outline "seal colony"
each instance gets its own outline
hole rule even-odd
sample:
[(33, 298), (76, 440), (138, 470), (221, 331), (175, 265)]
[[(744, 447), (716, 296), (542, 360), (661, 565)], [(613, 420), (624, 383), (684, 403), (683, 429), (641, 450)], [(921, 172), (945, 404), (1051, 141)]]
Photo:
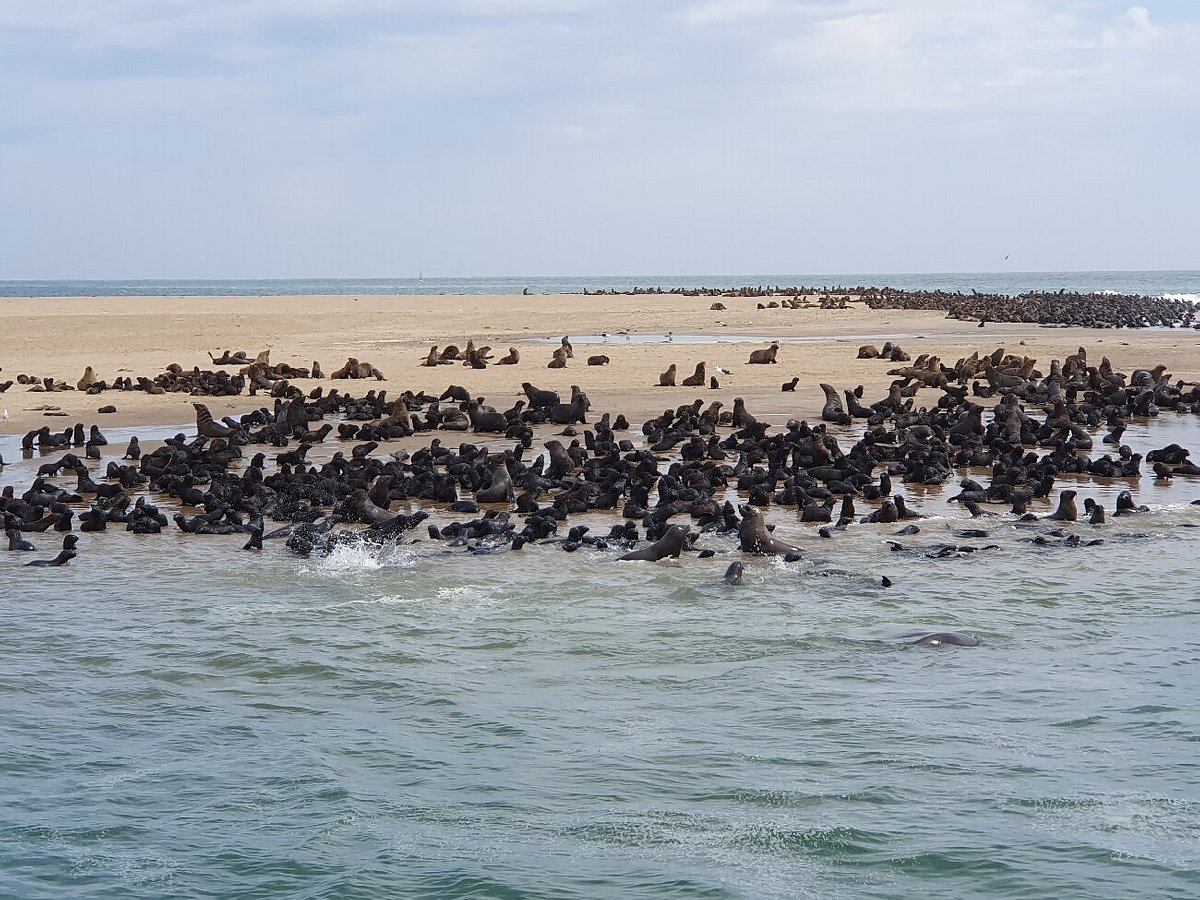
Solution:
[[(926, 565), (1009, 552), (1103, 553), (1107, 524), (1144, 511), (1126, 491), (1106, 510), (1112, 494), (1088, 489), (1089, 479), (1152, 490), (1200, 475), (1182, 444), (1125, 443), (1128, 428), (1200, 412), (1200, 390), (1159, 362), (1117, 370), (1095, 344), (1042, 362), (1015, 346), (969, 344), (953, 363), (923, 346), (850, 342), (838, 352), (870, 386), (856, 384), (834, 363), (815, 378), (804, 347), (764, 338), (760, 349), (715, 350), (671, 362), (664, 348), (575, 356), (569, 336), (553, 336), (552, 375), (543, 353), (495, 352), (481, 339), (435, 344), (375, 363), (375, 351), (339, 351), (336, 383), (302, 384), (323, 374), (319, 363), (292, 366), (238, 350), (206, 352), (207, 362), (233, 371), (171, 364), (155, 377), (118, 374), (94, 361), (71, 372), (16, 379), (28, 392), (143, 392), (164, 405), (187, 392), (196, 428), (157, 444), (137, 441), (112, 449), (96, 425), (29, 429), (20, 443), (23, 460), (9, 467), (0, 507), (14, 559), (34, 547), (39, 560), (99, 566), (104, 538), (89, 536), (55, 556), (46, 531), (95, 534), (117, 527), (141, 535), (230, 536), (249, 552), (324, 555), (339, 546), (421, 542), (432, 553), (586, 552), (627, 570), (721, 556), (726, 587), (751, 584), (771, 571), (821, 575), (819, 564), (853, 541), (870, 541)], [(594, 387), (613, 371), (621, 378), (633, 352), (641, 352), (657, 374), (642, 381), (645, 397), (669, 398), (657, 412), (636, 414)], [(939, 524), (933, 538), (922, 508), (938, 493), (971, 528)], [(495, 366), (522, 379), (520, 391), (480, 389), (472, 371)], [(758, 371), (770, 390), (734, 397), (710, 393), (719, 374), (740, 390)], [(876, 590), (904, 591), (904, 582), (881, 572), (861, 577)], [(258, 408), (228, 416), (224, 397), (261, 396)], [(928, 646), (965, 644), (930, 640)]]
[[(1103, 328), (1187, 327), (1200, 330), (1200, 318), (1196, 315), (1194, 305), (1183, 299), (1129, 294), (1058, 292), (1028, 292), (1016, 295), (935, 291), (908, 291), (887, 287), (760, 286), (733, 289), (636, 287), (629, 291), (592, 291), (598, 295), (666, 295), (705, 298), (767, 298), (783, 296), (786, 300), (757, 303), (756, 309), (844, 309), (850, 303), (862, 303), (874, 310), (897, 309), (946, 311), (947, 317), (964, 321), (1030, 323), (1050, 326)], [(724, 310), (724, 304), (716, 303), (710, 308)]]
[[(971, 518), (1006, 516), (1022, 524), (1037, 521), (1029, 503), (1052, 498), (1059, 478), (1137, 479), (1145, 460), (1118, 440), (1131, 421), (1200, 413), (1200, 387), (1175, 381), (1162, 365), (1119, 373), (1106, 360), (1090, 361), (1086, 347), (1047, 366), (999, 347), (962, 356), (952, 366), (927, 353), (899, 369), (886, 396), (860, 400), (863, 391), (820, 384), (826, 400), (815, 423), (793, 417), (780, 429), (753, 415), (740, 397), (731, 409), (698, 398), (634, 425), (622, 414), (594, 414), (588, 392), (573, 384), (566, 400), (557, 390), (525, 381), (522, 400), (501, 411), (458, 384), (436, 393), (372, 389), (361, 395), (318, 387), (306, 394), (272, 385), (273, 405), (238, 417), (215, 418), (205, 403), (194, 400), (195, 434), (179, 434), (149, 452), (135, 439), (100, 471), (88, 466), (109, 444), (97, 426), (30, 430), (22, 441), (23, 456), (63, 454), (42, 465), (24, 492), (5, 487), (0, 504), (10, 551), (28, 553), (38, 532), (100, 532), (116, 526), (146, 536), (174, 528), (186, 535), (243, 535), (251, 553), (280, 544), (295, 555), (323, 554), (342, 544), (412, 541), (414, 529), (432, 515), (466, 517), (427, 526), (427, 539), (470, 554), (525, 551), (538, 546), (573, 552), (586, 547), (628, 565), (728, 553), (802, 561), (806, 550), (772, 533), (779, 523), (814, 526), (825, 539), (843, 539), (861, 524), (889, 525), (922, 518), (897, 486), (958, 484), (953, 501)], [(1099, 548), (1104, 541), (1060, 529), (1080, 520), (1077, 486), (1059, 491), (1047, 527), (1027, 539), (1037, 547)], [(1187, 448), (1172, 443), (1146, 455), (1159, 479), (1200, 476)], [(938, 543), (919, 545), (891, 541), (892, 550), (940, 560), (997, 550), (996, 543)], [(574, 515), (606, 513), (616, 519), (604, 535), (569, 522)], [(1097, 499), (1085, 498), (1086, 522), (1098, 530), (1107, 520)], [(388, 453), (385, 443), (429, 433), (425, 446)], [(73, 540), (56, 558), (36, 561), (41, 568), (67, 563), (78, 553)], [(471, 433), (475, 440), (445, 445), (442, 432)], [(1123, 495), (1112, 515), (1138, 514), (1130, 498)], [(930, 632), (929, 646), (968, 645)], [(745, 568), (730, 568), (725, 584), (744, 584)], [(963, 529), (963, 538), (987, 537), (986, 529)], [(376, 381), (378, 370), (362, 368), (358, 377)], [(910, 523), (900, 533), (916, 537), (921, 527)], [(987, 470), (986, 483), (963, 470)], [(781, 349), (777, 342), (766, 350), (772, 362)], [(868, 354), (886, 365), (897, 356)]]

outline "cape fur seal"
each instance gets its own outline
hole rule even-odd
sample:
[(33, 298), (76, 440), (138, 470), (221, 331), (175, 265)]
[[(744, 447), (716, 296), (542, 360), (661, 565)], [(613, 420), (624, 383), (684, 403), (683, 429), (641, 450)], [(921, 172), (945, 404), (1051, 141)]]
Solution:
[(898, 635), (894, 640), (904, 642), (916, 646), (963, 646), (968, 647), (979, 646), (981, 642), (975, 638), (968, 635), (956, 632), (927, 632), (918, 630)]
[(748, 364), (774, 364), (777, 362), (776, 358), (780, 345), (778, 341), (774, 341), (768, 348), (760, 349), (751, 352)]
[(756, 507), (746, 504), (738, 506), (742, 519), (737, 528), (742, 552), (775, 555), (782, 555), (793, 558), (799, 558), (800, 549), (774, 538), (767, 529), (762, 512)]
[(202, 436), (210, 438), (226, 438), (234, 433), (234, 429), (214, 420), (207, 406), (199, 402), (192, 402), (196, 411), (197, 425), (197, 433)]
[(693, 387), (698, 387), (703, 386), (706, 380), (706, 363), (702, 361), (697, 364), (693, 375), (687, 377), (682, 380), (682, 386)]
[(690, 530), (688, 525), (677, 524), (670, 526), (661, 539), (640, 550), (629, 552), (617, 558), (620, 560), (646, 560), (657, 561), (666, 557), (679, 558)]

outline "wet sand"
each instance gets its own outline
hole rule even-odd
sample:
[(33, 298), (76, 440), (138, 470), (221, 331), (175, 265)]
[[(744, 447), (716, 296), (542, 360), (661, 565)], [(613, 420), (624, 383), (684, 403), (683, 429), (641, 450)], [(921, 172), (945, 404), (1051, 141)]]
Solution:
[[(565, 392), (576, 383), (590, 394), (595, 412), (624, 412), (634, 421), (700, 397), (727, 403), (742, 396), (757, 416), (817, 418), (823, 380), (842, 390), (864, 384), (866, 403), (884, 396), (894, 363), (855, 359), (858, 346), (894, 337), (914, 359), (921, 353), (936, 353), (949, 363), (976, 350), (987, 353), (999, 346), (1037, 358), (1042, 367), (1085, 346), (1090, 360), (1106, 356), (1119, 371), (1165, 362), (1175, 377), (1195, 382), (1200, 376), (1195, 333), (1181, 330), (1100, 330), (989, 323), (984, 329), (933, 312), (868, 309), (854, 302), (846, 309), (757, 309), (757, 299), (721, 298), (725, 311), (711, 311), (713, 297), (560, 295), (544, 296), (109, 298), (13, 298), (0, 300), (0, 384), (22, 373), (76, 383), (89, 364), (100, 379), (159, 375), (168, 364), (215, 369), (207, 353), (243, 349), (250, 357), (270, 348), (272, 362), (307, 367), (316, 359), (328, 375), (352, 356), (381, 368), (388, 381), (298, 380), (305, 393), (318, 385), (359, 394), (373, 388), (439, 393), (450, 383), (462, 384), (497, 408), (507, 408), (520, 394), (522, 381)], [(77, 421), (115, 427), (190, 422), (192, 397), (181, 393), (153, 396), (137, 391), (89, 395), (76, 391), (41, 393), (15, 383), (0, 399), (10, 416), (0, 434), (20, 434), (46, 424), (58, 430)], [(479, 346), (490, 345), (496, 360), (514, 346), (521, 352), (520, 364), (475, 370), (460, 364), (426, 368), (419, 366), (431, 345), (464, 347), (470, 337)], [(721, 388), (658, 388), (658, 374), (675, 362), (679, 382), (703, 359)], [(206, 400), (216, 415), (236, 415), (271, 402), (247, 394)], [(561, 336), (572, 335), (576, 351), (566, 370), (545, 368)], [(776, 338), (783, 342), (776, 365), (746, 365), (750, 351)], [(609, 355), (609, 366), (586, 366), (587, 355)], [(801, 380), (795, 393), (782, 393), (779, 385), (797, 375)], [(37, 406), (57, 406), (66, 416), (47, 417)], [(98, 415), (98, 407), (116, 405), (115, 414)]]

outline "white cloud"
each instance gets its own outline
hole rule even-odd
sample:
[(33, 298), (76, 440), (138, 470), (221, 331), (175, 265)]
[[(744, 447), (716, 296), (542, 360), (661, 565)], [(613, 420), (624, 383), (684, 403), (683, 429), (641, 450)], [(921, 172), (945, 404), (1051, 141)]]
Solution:
[(1137, 6), (1131, 8), (1115, 22), (1103, 30), (1099, 41), (1105, 47), (1124, 46), (1142, 48), (1150, 45), (1158, 35), (1160, 29), (1151, 22), (1150, 11), (1144, 7)]
[[(1139, 224), (1145, 264), (1181, 265), (1196, 232), (1180, 211), (1199, 204), (1185, 160), (1199, 139), (1194, 112), (1200, 102), (1200, 4), (1083, 0), (618, 0), (0, 0), (0, 166), (8, 176), (0, 182), (0, 244), (50, 277), (70, 263), (93, 273), (289, 274), (289, 259), (311, 271), (387, 274), (395, 254), (374, 258), (375, 248), (420, 246), (425, 271), (616, 269), (969, 268), (977, 248), (1024, 238), (1049, 266), (1130, 264), (1107, 209)], [(74, 228), (79, 255), (59, 256), (55, 222)], [(964, 204), (988, 212), (964, 229), (958, 216)], [(1067, 224), (1045, 220), (1046, 209), (1082, 211)], [(335, 242), (313, 220), (338, 222), (344, 238)], [(273, 235), (269, 255), (258, 254), (263, 234)], [(103, 244), (88, 236), (101, 232), (122, 237)]]
[(764, 18), (780, 10), (781, 6), (778, 0), (708, 0), (683, 9), (679, 14), (680, 19), (688, 25), (706, 26), (732, 24)]

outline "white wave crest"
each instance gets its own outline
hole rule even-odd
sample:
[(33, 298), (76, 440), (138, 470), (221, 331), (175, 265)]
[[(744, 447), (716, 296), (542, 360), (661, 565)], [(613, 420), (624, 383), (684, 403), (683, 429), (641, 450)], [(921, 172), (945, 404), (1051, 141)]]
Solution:
[(1181, 300), (1195, 304), (1200, 303), (1200, 293), (1165, 293), (1161, 295), (1163, 299), (1172, 300)]
[(402, 550), (394, 545), (376, 545), (364, 542), (337, 545), (329, 554), (318, 561), (315, 569), (320, 572), (334, 574), (372, 571), (384, 568), (410, 568), (415, 565), (416, 557), (410, 552)]

